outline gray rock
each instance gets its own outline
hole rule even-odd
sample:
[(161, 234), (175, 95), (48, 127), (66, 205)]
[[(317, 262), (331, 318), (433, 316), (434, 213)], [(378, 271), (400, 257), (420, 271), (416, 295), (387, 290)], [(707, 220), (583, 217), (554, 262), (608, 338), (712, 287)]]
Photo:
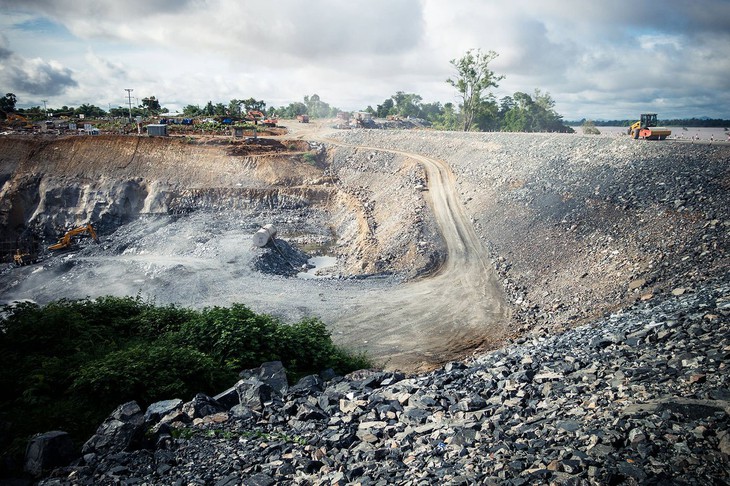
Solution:
[(225, 407), (213, 398), (201, 393), (199, 393), (190, 401), (184, 404), (181, 409), (190, 419), (201, 418), (221, 412), (226, 411), (226, 407)]
[(236, 389), (239, 399), (240, 404), (253, 410), (262, 411), (267, 403), (271, 402), (276, 392), (271, 386), (255, 378), (240, 380), (236, 385)]
[(290, 387), (289, 391), (294, 394), (301, 395), (311, 395), (320, 392), (324, 389), (324, 380), (317, 375), (309, 375), (300, 379), (294, 386)]
[(68, 433), (63, 431), (52, 431), (32, 437), (26, 449), (24, 464), (24, 470), (31, 475), (35, 477), (39, 477), (44, 473), (58, 467), (66, 466), (75, 458), (76, 454), (73, 443)]
[(108, 454), (127, 450), (137, 442), (143, 433), (144, 416), (138, 404), (133, 401), (121, 405), (100, 425), (95, 434), (83, 445), (82, 454), (94, 453), (101, 454)]
[(182, 399), (173, 399), (169, 400), (165, 400), (156, 402), (150, 405), (145, 412), (144, 416), (144, 420), (146, 423), (157, 422), (163, 417), (174, 411), (181, 410), (183, 403)]
[(238, 376), (245, 380), (255, 378), (266, 384), (282, 396), (288, 391), (288, 383), (285, 369), (281, 361), (274, 361), (264, 363), (257, 368), (242, 371)]

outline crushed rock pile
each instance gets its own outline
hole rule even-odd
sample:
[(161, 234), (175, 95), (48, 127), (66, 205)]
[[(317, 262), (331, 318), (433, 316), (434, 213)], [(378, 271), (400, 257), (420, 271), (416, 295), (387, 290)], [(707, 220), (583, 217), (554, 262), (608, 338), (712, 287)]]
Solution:
[(134, 402), (120, 406), (83, 447), (83, 458), (70, 468), (57, 469), (42, 485), (149, 484), (271, 485), (276, 484), (378, 485), (395, 484), (568, 484), (572, 485), (727, 484), (730, 476), (730, 284), (720, 284), (664, 299), (637, 303), (629, 309), (559, 335), (527, 339), (464, 363), (453, 362), (434, 372), (408, 377), (400, 373), (361, 371), (343, 378), (309, 376), (290, 388), (284, 379), (284, 370), (274, 362), (242, 374), (241, 382), (214, 398), (199, 394), (193, 401), (171, 400), (151, 405), (145, 412)]
[(305, 268), (310, 257), (304, 252), (282, 239), (272, 239), (265, 247), (258, 249), (255, 253), (253, 260), (253, 267), (260, 272), (269, 274), (289, 276), (295, 276)]

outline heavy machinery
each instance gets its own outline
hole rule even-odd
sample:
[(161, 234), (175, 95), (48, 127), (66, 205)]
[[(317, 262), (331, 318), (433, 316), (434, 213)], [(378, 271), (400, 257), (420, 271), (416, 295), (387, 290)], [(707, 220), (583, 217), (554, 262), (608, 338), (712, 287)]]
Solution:
[(256, 110), (250, 110), (245, 118), (249, 121), (253, 121), (255, 125), (259, 125), (257, 123), (265, 118), (265, 114), (260, 111)]
[(255, 125), (261, 124), (268, 127), (276, 127), (279, 119), (270, 118), (266, 116), (263, 112), (256, 110), (252, 110), (247, 113), (246, 120), (253, 121)]
[(23, 252), (19, 249), (17, 249), (15, 254), (13, 255), (13, 259), (16, 266), (23, 266), (32, 263), (31, 254), (26, 252)]
[(640, 114), (640, 120), (631, 125), (628, 130), (628, 135), (635, 139), (658, 140), (665, 140), (672, 132), (667, 128), (657, 126), (657, 114)]
[(277, 126), (278, 122), (278, 119), (274, 118), (266, 117), (262, 122), (263, 125), (273, 128)]
[(87, 224), (73, 229), (65, 233), (65, 235), (55, 244), (48, 247), (49, 250), (56, 251), (68, 249), (72, 246), (74, 242), (73, 237), (87, 233), (95, 242), (99, 242), (97, 235), (91, 224)]
[(6, 118), (5, 122), (9, 128), (16, 130), (33, 130), (33, 124), (25, 117), (21, 115), (14, 113), (6, 113)]

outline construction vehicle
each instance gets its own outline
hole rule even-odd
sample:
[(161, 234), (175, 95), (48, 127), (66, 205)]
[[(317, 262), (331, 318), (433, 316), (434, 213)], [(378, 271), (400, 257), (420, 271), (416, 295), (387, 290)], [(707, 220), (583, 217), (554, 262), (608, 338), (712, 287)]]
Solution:
[(32, 258), (30, 253), (25, 252), (21, 252), (21, 250), (17, 249), (15, 254), (13, 255), (13, 259), (16, 266), (23, 266), (32, 263)]
[(274, 118), (266, 117), (262, 122), (263, 125), (273, 128), (277, 126), (278, 122), (278, 119)]
[(635, 139), (658, 140), (664, 140), (672, 133), (668, 128), (657, 126), (657, 114), (640, 114), (640, 120), (630, 126), (627, 133)]
[(298, 123), (309, 123), (309, 116), (305, 114), (301, 114), (303, 115), (297, 115), (297, 119)]
[(260, 111), (256, 110), (249, 110), (245, 119), (249, 121), (253, 121), (255, 125), (258, 125), (258, 122), (264, 119), (265, 119), (265, 115)]
[(87, 233), (95, 242), (99, 242), (97, 235), (91, 224), (87, 224), (73, 229), (65, 233), (63, 237), (55, 244), (48, 247), (49, 250), (56, 251), (70, 249), (74, 242), (73, 237)]
[(252, 110), (247, 112), (246, 120), (253, 121), (255, 125), (261, 124), (268, 127), (277, 127), (278, 119), (267, 117), (263, 112), (256, 110)]
[(5, 113), (6, 119), (5, 121), (8, 127), (15, 130), (31, 130), (34, 128), (32, 123), (25, 117), (21, 115), (14, 113)]

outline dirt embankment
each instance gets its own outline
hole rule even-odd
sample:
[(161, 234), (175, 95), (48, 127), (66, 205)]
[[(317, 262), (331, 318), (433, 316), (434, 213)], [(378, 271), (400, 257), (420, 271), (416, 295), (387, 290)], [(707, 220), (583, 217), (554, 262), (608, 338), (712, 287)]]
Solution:
[[(29, 229), (51, 237), (60, 228), (88, 222), (98, 225), (115, 225), (141, 214), (164, 214), (178, 210), (177, 204), (200, 191), (212, 188), (253, 193), (284, 186), (310, 184), (319, 174), (315, 168), (296, 163), (296, 157), (278, 157), (275, 165), (270, 158), (231, 157), (223, 147), (192, 145), (180, 139), (168, 139), (105, 136), (101, 137), (74, 137), (52, 140), (0, 139), (1, 192), (0, 223), (11, 235)], [(281, 174), (286, 184), (277, 184), (277, 171)]]

